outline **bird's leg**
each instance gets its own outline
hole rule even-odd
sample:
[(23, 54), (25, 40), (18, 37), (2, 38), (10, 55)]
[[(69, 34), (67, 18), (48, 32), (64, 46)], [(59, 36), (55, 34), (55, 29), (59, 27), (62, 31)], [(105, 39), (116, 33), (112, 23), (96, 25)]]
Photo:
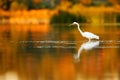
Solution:
[(91, 42), (91, 39), (89, 37), (89, 42)]

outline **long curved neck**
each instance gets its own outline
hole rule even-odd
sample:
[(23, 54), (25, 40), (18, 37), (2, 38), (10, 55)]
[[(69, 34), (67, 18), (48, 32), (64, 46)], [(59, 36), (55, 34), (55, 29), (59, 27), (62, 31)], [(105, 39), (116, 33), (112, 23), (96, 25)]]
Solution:
[(79, 32), (83, 35), (81, 36), (84, 36), (82, 30), (80, 28), (79, 24), (76, 24), (78, 27)]

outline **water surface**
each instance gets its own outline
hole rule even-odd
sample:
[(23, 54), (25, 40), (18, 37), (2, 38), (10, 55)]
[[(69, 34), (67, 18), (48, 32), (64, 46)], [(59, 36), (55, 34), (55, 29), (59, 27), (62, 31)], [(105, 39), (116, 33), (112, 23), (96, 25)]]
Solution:
[(97, 25), (93, 26), (88, 24), (86, 25), (81, 25), (81, 30), (86, 31), (92, 32), (100, 36), (100, 40), (95, 40), (89, 41), (81, 36), (81, 35), (75, 26), (60, 25), (36, 24), (27, 25), (23, 24), (1, 24), (0, 27), (0, 66), (0, 80), (10, 80), (8, 79), (17, 80), (119, 80), (120, 78), (120, 63), (119, 65), (120, 57), (120, 28), (116, 25)]

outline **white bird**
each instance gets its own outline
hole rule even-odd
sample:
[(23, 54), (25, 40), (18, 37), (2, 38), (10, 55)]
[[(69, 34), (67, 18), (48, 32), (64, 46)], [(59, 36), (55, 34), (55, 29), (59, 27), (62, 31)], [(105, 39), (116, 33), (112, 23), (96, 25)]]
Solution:
[(92, 39), (99, 39), (99, 36), (96, 35), (90, 32), (82, 32), (81, 28), (80, 30), (80, 25), (76, 22), (74, 22), (70, 25), (72, 25), (76, 24), (78, 28), (78, 29), (82, 36), (89, 39), (89, 41)]
[(78, 53), (74, 55), (74, 57), (75, 61), (79, 61), (80, 55), (83, 49), (87, 51), (92, 49), (98, 46), (99, 46), (99, 41), (89, 41), (84, 43), (79, 47), (78, 52)]

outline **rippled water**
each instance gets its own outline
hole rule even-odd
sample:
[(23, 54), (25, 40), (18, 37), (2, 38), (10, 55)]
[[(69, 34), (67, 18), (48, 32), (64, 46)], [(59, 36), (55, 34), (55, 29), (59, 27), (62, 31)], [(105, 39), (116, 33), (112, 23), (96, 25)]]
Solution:
[(77, 27), (72, 27), (65, 25), (51, 25), (45, 24), (31, 25), (5, 24), (1, 24), (0, 27), (1, 27), (0, 34), (0, 80), (119, 80), (120, 78), (120, 66), (119, 62), (120, 54), (120, 28), (116, 25), (96, 25), (96, 27), (95, 27), (91, 25), (82, 25), (81, 28), (84, 31), (89, 31), (94, 33), (100, 36), (100, 40), (95, 40), (89, 41), (81, 36), (81, 35), (77, 29)]

